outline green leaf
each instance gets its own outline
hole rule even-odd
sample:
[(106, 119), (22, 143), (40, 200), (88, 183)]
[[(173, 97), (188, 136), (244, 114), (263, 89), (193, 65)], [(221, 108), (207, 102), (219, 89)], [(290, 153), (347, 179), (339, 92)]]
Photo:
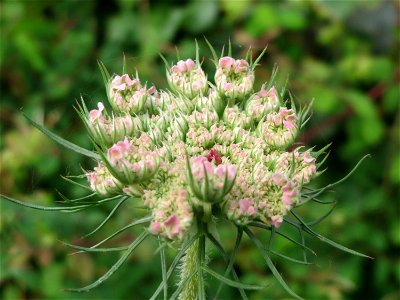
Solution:
[(206, 266), (203, 266), (202, 269), (206, 272), (211, 275), (215, 278), (224, 283), (230, 286), (237, 288), (252, 290), (259, 290), (265, 288), (262, 286), (250, 285), (241, 283), (227, 278), (224, 276), (212, 270)]
[(267, 252), (264, 248), (262, 244), (246, 226), (244, 230), (249, 237), (261, 252), (265, 261), (266, 261), (267, 265), (275, 277), (281, 285), (289, 294), (297, 299), (302, 299), (302, 298), (293, 292), (285, 282), (276, 268), (269, 256)]
[(94, 282), (86, 287), (74, 289), (73, 288), (67, 289), (66, 288), (67, 291), (78, 292), (86, 292), (96, 287), (109, 278), (113, 273), (119, 269), (121, 265), (125, 262), (130, 255), (140, 244), (149, 234), (149, 232), (145, 231), (143, 231), (134, 242), (130, 245), (128, 249), (121, 257), (104, 275)]
[(53, 133), (41, 125), (37, 123), (31, 119), (25, 114), (23, 114), (24, 116), (31, 124), (53, 140), (63, 146), (80, 154), (93, 158), (97, 160), (100, 160), (100, 156), (94, 152), (83, 148), (64, 139)]

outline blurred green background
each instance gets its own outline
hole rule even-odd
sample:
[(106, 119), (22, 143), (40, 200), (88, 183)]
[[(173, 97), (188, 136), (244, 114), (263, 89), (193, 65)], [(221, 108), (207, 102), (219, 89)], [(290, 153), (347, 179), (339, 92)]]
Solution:
[[(315, 183), (321, 186), (344, 176), (364, 154), (372, 155), (349, 180), (324, 196), (322, 200), (338, 200), (337, 208), (329, 218), (315, 229), (325, 236), (375, 258), (370, 260), (352, 256), (308, 238), (307, 242), (317, 253), (313, 267), (298, 265), (274, 258), (280, 272), (295, 292), (308, 299), (399, 299), (400, 271), (399, 261), (400, 239), (399, 191), (400, 179), (399, 122), (399, 35), (398, 2), (382, 1), (218, 1), (65, 1), (2, 1), (0, 5), (1, 21), (0, 73), (1, 95), (0, 128), (1, 194), (48, 206), (59, 200), (58, 191), (70, 197), (82, 196), (88, 192), (69, 184), (58, 175), (79, 175), (82, 168), (93, 168), (93, 162), (58, 146), (27, 123), (22, 116), (21, 110), (65, 138), (87, 148), (91, 146), (80, 120), (72, 107), (82, 94), (90, 108), (107, 99), (96, 60), (101, 60), (113, 72), (120, 72), (124, 55), (130, 73), (137, 69), (142, 79), (161, 87), (166, 87), (164, 66), (158, 52), (173, 60), (177, 46), (182, 58), (194, 57), (194, 39), (198, 39), (202, 56), (211, 57), (203, 35), (219, 50), (231, 39), (236, 57), (243, 56), (250, 45), (256, 57), (267, 44), (268, 50), (257, 70), (258, 86), (269, 78), (274, 64), (279, 64), (278, 82), (283, 83), (289, 75), (289, 87), (298, 103), (303, 104), (314, 98), (314, 116), (299, 140), (306, 145), (321, 147), (332, 141), (331, 154), (326, 165), (328, 169)], [(62, 288), (82, 286), (95, 280), (118, 258), (118, 254), (68, 255), (72, 252), (58, 240), (90, 245), (126, 224), (136, 215), (134, 209), (123, 209), (100, 233), (84, 240), (78, 240), (103, 220), (111, 208), (105, 207), (76, 214), (44, 213), (23, 208), (1, 201), (1, 250), (0, 299), (144, 299), (150, 297), (161, 279), (158, 257), (152, 257), (157, 244), (150, 241), (142, 245), (123, 268), (95, 291), (84, 294), (65, 293)], [(241, 247), (236, 266), (243, 281), (256, 284), (271, 284), (270, 288), (248, 294), (251, 299), (280, 299), (288, 297), (264, 265), (261, 256), (249, 242)], [(330, 208), (312, 203), (301, 209), (300, 214), (307, 220), (315, 219)], [(300, 251), (284, 240), (278, 240), (273, 249), (295, 257)], [(229, 251), (233, 246), (235, 232), (225, 231), (221, 234)], [(224, 287), (221, 299), (237, 299), (236, 291)], [(211, 252), (213, 267), (222, 272), (223, 261)], [(116, 240), (115, 244), (130, 240), (138, 233), (133, 231)], [(206, 58), (205, 65), (212, 77), (211, 63)]]

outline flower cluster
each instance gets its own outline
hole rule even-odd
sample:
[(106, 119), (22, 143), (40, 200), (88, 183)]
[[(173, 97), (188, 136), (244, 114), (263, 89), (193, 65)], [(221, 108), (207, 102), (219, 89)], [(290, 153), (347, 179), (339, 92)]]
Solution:
[[(180, 261), (180, 282), (172, 298), (179, 295), (179, 299), (205, 299), (204, 273), (208, 273), (223, 283), (237, 287), (245, 300), (244, 289), (260, 288), (241, 283), (234, 268), (233, 263), (244, 232), (260, 251), (272, 273), (291, 296), (299, 298), (284, 282), (269, 256), (275, 254), (292, 262), (308, 264), (306, 250), (311, 250), (306, 245), (303, 233), (311, 235), (326, 243), (349, 253), (365, 256), (328, 239), (317, 233), (309, 226), (323, 220), (330, 212), (313, 222), (304, 222), (293, 209), (310, 201), (328, 204), (316, 198), (327, 189), (343, 181), (343, 179), (319, 189), (307, 186), (319, 173), (317, 169), (326, 160), (316, 161), (328, 146), (317, 151), (300, 146), (296, 148), (293, 144), (300, 130), (308, 119), (309, 107), (297, 110), (292, 99), (287, 99), (285, 89), (278, 90), (274, 82), (275, 74), (259, 88), (254, 88), (254, 69), (264, 52), (254, 62), (248, 52), (249, 61), (228, 56), (218, 57), (210, 45), (216, 67), (214, 83), (208, 81), (199, 59), (198, 47), (195, 59), (180, 60), (170, 68), (166, 60), (169, 90), (150, 88), (140, 82), (138, 75), (132, 77), (127, 74), (110, 76), (103, 64), (99, 64), (106, 84), (109, 107), (99, 101), (97, 109), (88, 110), (83, 100), (78, 110), (97, 151), (90, 151), (63, 139), (31, 120), (32, 124), (61, 144), (70, 149), (96, 160), (98, 165), (84, 175), (70, 177), (79, 178), (86, 177), (93, 193), (74, 200), (63, 197), (65, 203), (58, 207), (45, 207), (34, 204), (28, 204), (4, 195), (0, 196), (12, 202), (36, 209), (69, 212), (73, 212), (115, 201), (115, 206), (99, 226), (86, 236), (93, 234), (102, 228), (125, 201), (136, 201), (135, 206), (144, 208), (146, 215), (121, 228), (102, 241), (91, 247), (69, 245), (80, 251), (125, 251), (111, 269), (100, 278), (86, 287), (71, 290), (82, 292), (90, 290), (103, 282), (122, 265), (136, 247), (149, 236), (155, 236), (159, 243), (163, 280), (151, 299), (155, 299), (164, 290), (164, 299), (168, 299), (168, 279)], [(217, 221), (230, 221), (237, 230), (236, 241), (225, 275), (218, 274), (207, 266), (206, 244), (211, 243), (226, 258), (226, 253), (218, 235)], [(127, 247), (97, 248), (128, 228), (147, 223), (148, 227)], [(303, 251), (303, 261), (272, 251), (275, 233), (301, 247)], [(180, 249), (167, 272), (165, 245), (177, 244)], [(276, 230), (284, 221), (301, 233), (301, 244), (295, 238)], [(264, 243), (251, 231), (252, 226), (271, 231), (267, 250)], [(72, 179), (66, 178), (70, 182), (86, 187)], [(296, 220), (285, 217), (290, 212)], [(97, 193), (102, 199), (93, 201)], [(233, 280), (225, 277), (232, 272)]]
[(288, 108), (283, 105), (284, 94), (279, 94), (273, 83), (263, 84), (257, 92), (253, 92), (254, 76), (253, 66), (247, 60), (222, 57), (216, 63), (215, 84), (209, 83), (199, 61), (189, 59), (180, 61), (166, 71), (171, 91), (156, 90), (154, 87), (147, 91), (137, 77), (133, 79), (126, 74), (109, 78), (109, 101), (113, 111), (112, 117), (107, 116), (103, 104), (99, 103), (98, 108), (87, 113), (88, 128), (96, 143), (102, 148), (109, 149), (102, 157), (103, 162), (94, 171), (87, 174), (93, 190), (102, 195), (116, 193), (141, 196), (152, 215), (150, 232), (170, 240), (181, 239), (199, 221), (208, 223), (215, 210), (222, 212), (226, 218), (241, 226), (257, 220), (279, 228), (284, 216), (299, 202), (303, 183), (307, 183), (317, 174), (315, 160), (311, 151), (299, 148), (290, 152), (286, 150), (293, 142), (298, 133), (300, 118), (294, 107)]

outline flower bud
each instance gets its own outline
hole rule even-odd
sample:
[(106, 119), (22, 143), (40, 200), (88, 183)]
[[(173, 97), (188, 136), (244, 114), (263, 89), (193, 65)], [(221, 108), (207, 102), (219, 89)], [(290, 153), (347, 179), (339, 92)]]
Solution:
[(260, 122), (257, 129), (260, 137), (269, 145), (276, 148), (282, 148), (286, 147), (291, 144), (294, 140), (298, 132), (297, 118), (293, 110), (285, 107), (281, 107), (278, 113), (271, 113), (267, 115), (265, 120)]
[[(159, 154), (155, 151), (147, 150), (144, 145), (140, 147), (136, 146), (131, 142), (126, 137), (124, 141), (120, 141), (115, 144), (108, 150), (107, 159), (112, 169), (109, 171), (115, 173), (118, 179), (127, 184), (142, 182), (151, 179), (157, 172), (159, 164)], [(149, 143), (151, 143), (150, 139)]]
[(87, 178), (90, 184), (91, 189), (101, 196), (108, 196), (117, 194), (121, 192), (123, 185), (115, 178), (111, 174), (108, 170), (103, 164), (99, 163), (97, 167), (95, 167), (93, 171), (86, 173)]
[(218, 115), (213, 111), (211, 111), (207, 109), (203, 109), (199, 111), (194, 110), (190, 116), (188, 116), (188, 122), (196, 127), (203, 126), (207, 129), (209, 130), (211, 126), (218, 122), (219, 120)]
[(140, 120), (129, 115), (119, 116), (114, 116), (110, 117), (104, 114), (104, 106), (100, 101), (98, 104), (98, 110), (91, 110), (86, 120), (86, 123), (90, 133), (96, 143), (100, 145), (104, 145), (108, 146), (113, 144), (122, 139), (126, 136), (133, 136), (139, 133), (141, 130)]
[(254, 122), (258, 123), (263, 117), (269, 113), (278, 109), (280, 104), (276, 89), (273, 85), (267, 92), (265, 88), (265, 84), (263, 84), (260, 91), (254, 94), (251, 98), (246, 105), (246, 111), (249, 117), (251, 117)]
[(202, 94), (206, 93), (208, 86), (207, 78), (205, 74), (201, 68), (191, 59), (187, 59), (186, 61), (181, 60), (175, 65), (167, 73), (167, 78), (170, 86), (172, 90), (182, 94), (192, 99), (196, 96)]
[(236, 60), (230, 57), (223, 57), (220, 58), (215, 76), (215, 81), (217, 88), (218, 93), (222, 96), (230, 99), (242, 101), (251, 93), (253, 87), (254, 79), (254, 73), (251, 69), (247, 61), (242, 59)]
[(227, 107), (224, 112), (223, 119), (226, 125), (232, 129), (239, 127), (245, 129), (249, 129), (253, 123), (251, 117), (249, 116), (236, 105), (232, 106), (234, 107)]
[(292, 179), (299, 183), (304, 184), (309, 183), (311, 179), (315, 176), (317, 172), (317, 168), (315, 163), (316, 159), (310, 155), (310, 151), (300, 152), (299, 149), (295, 149), (292, 153), (286, 152), (282, 153), (276, 160), (276, 168), (287, 174), (289, 174)]
[(131, 79), (128, 74), (121, 75), (123, 76), (116, 75), (112, 80), (109, 85), (109, 97), (110, 103), (115, 112), (122, 113), (138, 114), (142, 112), (145, 106), (149, 94), (145, 87), (142, 86), (138, 78)]
[(203, 156), (199, 156), (197, 157), (192, 157), (188, 166), (188, 180), (192, 193), (200, 200), (209, 203), (217, 203), (222, 201), (225, 195), (229, 193), (234, 184), (236, 176), (236, 168), (231, 164), (220, 164), (216, 165), (215, 163), (209, 161), (207, 157)]

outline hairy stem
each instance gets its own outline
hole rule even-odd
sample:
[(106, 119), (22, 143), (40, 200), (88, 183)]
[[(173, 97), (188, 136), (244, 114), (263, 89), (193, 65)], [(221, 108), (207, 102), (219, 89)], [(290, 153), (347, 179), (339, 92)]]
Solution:
[[(198, 289), (198, 285), (199, 275), (197, 271), (198, 266), (199, 248), (199, 238), (187, 249), (185, 255), (182, 259), (181, 271), (180, 276), (180, 285), (186, 281), (185, 286), (179, 296), (179, 300), (187, 300), (198, 299), (199, 290)], [(191, 276), (192, 278), (186, 279)]]

